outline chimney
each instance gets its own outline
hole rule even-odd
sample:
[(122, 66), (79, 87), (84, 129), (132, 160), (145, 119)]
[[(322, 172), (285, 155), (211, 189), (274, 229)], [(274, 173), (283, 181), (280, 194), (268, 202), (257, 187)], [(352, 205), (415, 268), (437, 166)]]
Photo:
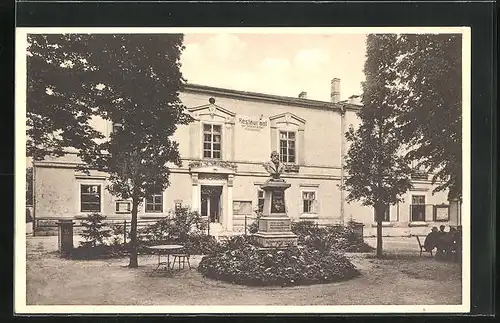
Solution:
[(303, 91), (298, 95), (298, 98), (303, 99), (307, 99), (307, 92)]
[(333, 78), (331, 81), (331, 102), (334, 103), (338, 103), (340, 100), (340, 79), (338, 78)]

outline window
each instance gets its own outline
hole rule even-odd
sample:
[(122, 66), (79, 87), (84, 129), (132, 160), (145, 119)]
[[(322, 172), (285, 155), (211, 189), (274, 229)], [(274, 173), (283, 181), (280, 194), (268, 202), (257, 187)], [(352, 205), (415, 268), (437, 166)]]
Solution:
[(316, 198), (316, 193), (313, 191), (303, 191), (302, 194), (303, 209), (303, 213), (315, 213), (317, 212), (316, 207), (317, 203)]
[(221, 159), (221, 141), (222, 129), (221, 125), (205, 124), (203, 126), (203, 157), (208, 158)]
[(80, 212), (100, 212), (101, 206), (101, 185), (86, 185), (82, 184), (80, 194)]
[(420, 205), (425, 204), (425, 195), (412, 195), (412, 204)]
[(155, 193), (150, 195), (150, 196), (146, 198), (146, 207), (145, 211), (148, 213), (154, 213), (163, 212), (163, 198), (162, 193)]
[[(390, 222), (390, 207), (389, 204), (386, 208), (386, 209), (383, 216), (382, 222)], [(375, 223), (377, 221), (376, 216), (376, 214), (374, 214), (374, 219)]]
[(290, 132), (280, 131), (280, 158), (282, 162), (287, 163), (295, 163), (296, 161), (296, 139), (295, 132)]
[(264, 191), (260, 189), (258, 189), (258, 210), (259, 212), (263, 212), (264, 208)]
[(412, 222), (425, 221), (425, 195), (412, 195), (412, 204), (410, 207), (410, 213), (411, 217), (410, 219)]
[(391, 207), (387, 206), (386, 211), (385, 209), (383, 220), (381, 221), (386, 222), (390, 222), (390, 208)]

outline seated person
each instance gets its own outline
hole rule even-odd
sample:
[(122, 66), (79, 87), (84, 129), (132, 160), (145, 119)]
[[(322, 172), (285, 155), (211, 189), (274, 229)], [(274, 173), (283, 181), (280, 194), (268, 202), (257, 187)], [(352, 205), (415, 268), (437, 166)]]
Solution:
[(440, 235), (443, 235), (447, 232), (443, 231), (445, 230), (445, 226), (444, 225), (440, 225), (439, 232)]
[(456, 254), (455, 256), (455, 260), (457, 260), (461, 259), (462, 247), (462, 227), (461, 225), (457, 227), (457, 230), (455, 236), (455, 250)]
[(462, 246), (462, 227), (460, 224), (457, 228), (457, 232), (456, 235), (455, 240), (460, 247)]
[(440, 234), (438, 231), (437, 227), (433, 227), (431, 231), (426, 237), (424, 241), (424, 249), (427, 251), (431, 251), (435, 248), (437, 247), (439, 236), (440, 238)]
[(451, 251), (455, 249), (456, 245), (455, 243), (457, 230), (455, 228), (451, 227), (450, 226), (450, 231), (445, 233), (439, 238), (437, 246), (439, 252), (443, 255), (444, 255), (449, 251)]
[(452, 227), (450, 228), (449, 237), (449, 241), (451, 245), (451, 249), (455, 250), (457, 245), (459, 242), (459, 232), (456, 228)]

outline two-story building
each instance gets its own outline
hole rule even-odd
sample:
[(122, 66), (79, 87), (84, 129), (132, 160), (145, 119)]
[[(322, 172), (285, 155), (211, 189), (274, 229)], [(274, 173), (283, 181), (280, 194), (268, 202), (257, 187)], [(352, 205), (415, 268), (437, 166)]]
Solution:
[[(263, 203), (263, 194), (259, 187), (269, 176), (261, 164), (268, 160), (273, 149), (278, 151), (281, 159), (287, 166), (287, 171), (283, 178), (292, 185), (286, 192), (286, 205), (288, 214), (293, 220), (308, 219), (323, 224), (343, 223), (352, 220), (363, 222), (365, 235), (375, 235), (374, 210), (357, 203), (348, 204), (340, 184), (345, 176), (342, 161), (347, 149), (344, 134), (349, 126), (360, 124), (356, 113), (362, 107), (358, 96), (352, 96), (348, 101), (340, 101), (340, 79), (333, 79), (331, 85), (331, 102), (308, 100), (305, 91), (297, 97), (288, 97), (187, 84), (179, 97), (195, 119), (191, 124), (179, 127), (174, 136), (179, 145), (183, 166), (171, 168), (170, 185), (165, 191), (152, 194), (140, 205), (139, 218), (157, 218), (165, 216), (178, 205), (188, 206), (206, 216), (210, 222), (210, 233), (217, 234), (242, 231), (246, 217), (249, 222)], [(34, 163), (34, 207), (35, 227), (43, 223), (52, 223), (61, 218), (77, 218), (91, 212), (99, 212), (111, 219), (130, 219), (130, 202), (118, 200), (106, 190), (106, 174), (95, 172), (88, 175), (78, 172), (75, 167), (79, 161), (74, 153), (69, 152), (65, 157), (51, 158)], [(433, 225), (456, 225), (461, 222), (457, 207), (449, 207), (445, 192), (432, 195), (432, 186), (426, 173), (414, 180), (414, 188), (406, 194), (404, 203), (391, 206), (386, 214), (384, 234), (393, 235), (426, 234)], [(95, 127), (108, 135), (113, 129), (112, 123), (102, 120), (95, 122)]]

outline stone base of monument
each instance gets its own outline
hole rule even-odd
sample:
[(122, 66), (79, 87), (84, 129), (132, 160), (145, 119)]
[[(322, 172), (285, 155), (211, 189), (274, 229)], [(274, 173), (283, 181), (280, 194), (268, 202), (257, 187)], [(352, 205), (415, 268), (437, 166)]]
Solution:
[(284, 192), (292, 185), (280, 180), (267, 180), (261, 187), (264, 192), (264, 197), (263, 214), (258, 223), (259, 227), (258, 232), (253, 235), (256, 243), (262, 247), (285, 247), (296, 246), (298, 238), (291, 230), (291, 219), (286, 215), (285, 196)]
[(260, 246), (266, 248), (274, 247), (279, 248), (284, 248), (298, 245), (297, 244), (297, 236), (292, 232), (258, 232), (253, 235), (256, 243)]
[(258, 231), (261, 232), (275, 233), (284, 232), (291, 232), (291, 219), (287, 217), (283, 216), (278, 216), (275, 215), (262, 217), (258, 220)]
[(258, 232), (253, 235), (257, 244), (263, 247), (280, 247), (297, 246), (297, 236), (291, 230), (291, 219), (287, 217), (279, 216), (267, 216), (259, 219), (259, 228)]

